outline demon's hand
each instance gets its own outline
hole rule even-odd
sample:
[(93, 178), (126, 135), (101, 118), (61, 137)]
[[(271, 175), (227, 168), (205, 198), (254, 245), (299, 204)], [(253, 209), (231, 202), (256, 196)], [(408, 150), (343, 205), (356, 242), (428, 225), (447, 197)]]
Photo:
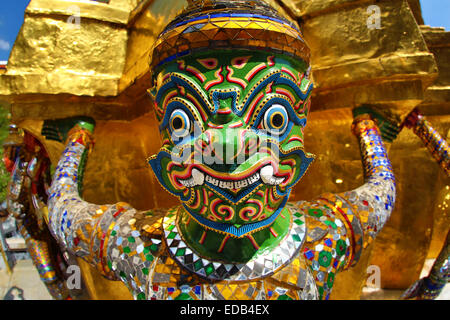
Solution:
[(425, 286), (424, 285), (424, 278), (421, 279), (417, 281), (413, 284), (404, 292), (400, 298), (401, 299), (405, 300), (412, 299), (420, 299), (421, 294), (423, 291)]
[(370, 117), (377, 125), (380, 131), (382, 139), (386, 142), (390, 143), (394, 141), (401, 130), (401, 128), (399, 125), (400, 121), (398, 116), (391, 113), (387, 110), (382, 110), (378, 108), (370, 106), (364, 105), (352, 110), (354, 119), (359, 118)]
[(41, 134), (49, 140), (53, 140), (65, 143), (68, 137), (70, 131), (77, 126), (81, 129), (84, 129), (91, 133), (93, 133), (95, 126), (95, 120), (89, 117), (81, 116), (74, 117), (52, 120), (45, 120), (42, 129)]
[(422, 115), (418, 109), (416, 108), (414, 108), (406, 117), (401, 126), (401, 127), (405, 126), (410, 129), (415, 127), (418, 121), (422, 116)]

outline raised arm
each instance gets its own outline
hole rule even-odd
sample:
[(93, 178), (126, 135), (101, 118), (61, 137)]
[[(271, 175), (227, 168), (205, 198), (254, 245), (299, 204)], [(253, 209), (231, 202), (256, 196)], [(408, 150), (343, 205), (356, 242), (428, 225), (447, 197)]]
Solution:
[[(357, 189), (337, 194), (324, 194), (312, 202), (304, 202), (299, 205), (307, 210), (310, 227), (307, 240), (312, 248), (318, 243), (322, 244), (327, 241), (337, 252), (341, 252), (335, 269), (342, 270), (354, 265), (358, 261), (362, 251), (373, 240), (389, 218), (395, 202), (395, 181), (391, 165), (384, 147), (381, 134), (372, 114), (362, 112), (355, 115), (352, 127), (352, 131), (359, 143), (363, 166), (365, 183)], [(394, 138), (397, 132), (394, 126), (390, 127), (384, 123), (383, 137)]]
[(432, 127), (430, 122), (426, 120), (424, 116), (420, 112), (416, 107), (406, 118), (404, 122), (404, 126), (413, 130), (414, 133), (419, 137), (430, 152), (433, 157), (448, 176), (450, 177), (450, 147), (447, 141)]
[[(92, 122), (79, 121), (68, 134), (67, 145), (61, 157), (55, 172), (50, 192), (48, 206), (48, 225), (53, 235), (59, 243), (76, 255), (84, 259), (92, 265), (106, 277), (113, 280), (122, 280), (134, 294), (135, 298), (142, 297), (146, 290), (146, 272), (153, 258), (147, 247), (151, 246), (156, 240), (142, 241), (140, 231), (135, 227), (136, 219), (145, 215), (138, 212), (129, 205), (121, 202), (113, 205), (98, 205), (89, 203), (81, 199), (78, 191), (81, 184), (84, 160), (93, 144), (92, 136), (93, 128)], [(44, 133), (48, 138), (54, 133), (48, 128), (55, 127), (55, 123), (46, 122)], [(52, 138), (64, 138), (64, 135), (56, 134)]]
[(26, 131), (21, 134), (15, 125), (11, 125), (9, 134), (3, 145), (5, 150), (5, 157), (12, 165), (10, 169), (11, 179), (8, 185), (5, 204), (8, 212), (14, 216), (18, 230), (25, 241), (28, 253), (39, 274), (41, 280), (53, 298), (58, 300), (70, 298), (70, 294), (76, 294), (76, 292), (70, 292), (65, 284), (65, 267), (62, 253), (54, 246), (54, 242), (44, 222), (43, 215), (47, 198), (46, 190), (50, 183), (49, 167), (50, 161), (46, 151), (39, 141)]
[[(429, 300), (436, 299), (450, 280), (450, 231), (449, 231), (443, 246), (428, 275), (412, 284), (402, 295), (401, 299), (412, 299)], [(420, 112), (416, 107), (409, 113), (404, 122), (403, 125), (412, 130), (423, 142), (433, 157), (448, 176), (450, 177), (450, 148), (448, 143), (431, 125)]]
[(364, 173), (364, 177), (365, 183), (360, 187), (354, 190), (338, 194), (336, 197), (343, 200), (343, 208), (353, 212), (354, 215), (358, 217), (362, 227), (363, 247), (366, 247), (376, 236), (389, 218), (394, 206), (396, 193), (396, 186), (393, 171), (385, 148), (382, 139), (382, 135), (372, 115), (367, 114), (363, 114), (355, 117), (352, 127), (352, 131), (359, 143)]
[(418, 280), (414, 283), (402, 294), (401, 299), (429, 300), (433, 300), (437, 298), (450, 280), (450, 231), (449, 231), (443, 246), (430, 271), (428, 275)]
[(381, 133), (373, 119), (378, 115), (368, 110), (368, 112), (355, 113), (352, 130), (359, 142), (364, 172), (365, 183), (360, 187), (354, 190), (337, 194), (327, 193), (310, 202), (302, 201), (296, 204), (296, 208), (304, 212), (307, 226), (307, 235), (303, 254), (317, 282), (318, 292), (320, 298), (328, 299), (334, 283), (335, 275), (338, 271), (344, 270), (356, 264), (360, 257), (363, 249), (373, 240), (389, 218), (395, 202), (395, 182), (393, 172), (382, 141), (382, 137), (389, 141), (394, 139), (398, 131), (394, 125), (389, 125), (389, 121), (377, 121), (383, 129)]

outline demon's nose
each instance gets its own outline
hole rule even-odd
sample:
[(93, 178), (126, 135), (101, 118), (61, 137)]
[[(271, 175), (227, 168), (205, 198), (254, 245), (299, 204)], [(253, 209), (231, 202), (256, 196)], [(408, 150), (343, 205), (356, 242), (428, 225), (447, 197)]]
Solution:
[(260, 144), (260, 138), (254, 131), (243, 129), (208, 129), (200, 136), (196, 142), (196, 152), (199, 152), (203, 163), (218, 171), (225, 172), (230, 172), (239, 165), (243, 163), (257, 152)]

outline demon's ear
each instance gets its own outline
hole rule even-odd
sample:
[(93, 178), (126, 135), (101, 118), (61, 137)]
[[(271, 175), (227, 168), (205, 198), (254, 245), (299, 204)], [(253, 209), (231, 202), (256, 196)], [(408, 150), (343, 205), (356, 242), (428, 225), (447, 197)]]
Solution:
[(158, 181), (163, 188), (174, 196), (179, 197), (181, 201), (188, 201), (190, 198), (190, 192), (185, 188), (181, 189), (177, 189), (170, 180), (169, 175), (166, 169), (168, 164), (172, 159), (171, 154), (165, 150), (161, 150), (158, 154), (154, 155), (147, 160), (153, 171)]
[(153, 99), (154, 102), (157, 93), (156, 86), (153, 87), (149, 89), (147, 89), (147, 91), (148, 95)]
[(277, 193), (283, 196), (287, 194), (291, 188), (293, 188), (304, 175), (313, 161), (315, 160), (315, 155), (304, 151), (305, 150), (299, 149), (295, 150), (285, 156), (289, 158), (289, 155), (294, 154), (300, 157), (300, 164), (297, 168), (295, 175), (290, 183), (282, 188), (279, 187), (281, 186), (277, 186)]

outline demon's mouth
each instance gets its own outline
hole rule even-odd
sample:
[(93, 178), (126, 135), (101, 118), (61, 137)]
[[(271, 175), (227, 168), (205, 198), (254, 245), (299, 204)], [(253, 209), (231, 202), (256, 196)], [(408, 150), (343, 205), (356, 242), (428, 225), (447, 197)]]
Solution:
[[(289, 152), (284, 152), (282, 157), (260, 154), (239, 164), (219, 164), (215, 163), (211, 166), (205, 163), (198, 161), (194, 158), (190, 161), (175, 161), (171, 152), (163, 148), (160, 152), (149, 159), (149, 163), (162, 186), (171, 193), (179, 197), (182, 202), (191, 201), (197, 193), (210, 191), (221, 194), (221, 198), (229, 199), (232, 203), (237, 204), (245, 197), (251, 195), (253, 191), (266, 187), (276, 190), (278, 195), (285, 196), (303, 175), (314, 158), (310, 153), (305, 154), (302, 149), (294, 149)], [(199, 188), (203, 190), (195, 190)]]
[(186, 179), (177, 178), (178, 182), (182, 185), (189, 188), (197, 186), (203, 185), (205, 181), (219, 188), (233, 190), (240, 189), (248, 187), (256, 183), (261, 180), (264, 184), (274, 186), (279, 185), (285, 181), (286, 177), (275, 176), (275, 169), (273, 163), (268, 163), (254, 170), (253, 173), (247, 175), (241, 178), (237, 177), (229, 178), (219, 178), (215, 176), (207, 174), (198, 167), (192, 169), (190, 177)]

